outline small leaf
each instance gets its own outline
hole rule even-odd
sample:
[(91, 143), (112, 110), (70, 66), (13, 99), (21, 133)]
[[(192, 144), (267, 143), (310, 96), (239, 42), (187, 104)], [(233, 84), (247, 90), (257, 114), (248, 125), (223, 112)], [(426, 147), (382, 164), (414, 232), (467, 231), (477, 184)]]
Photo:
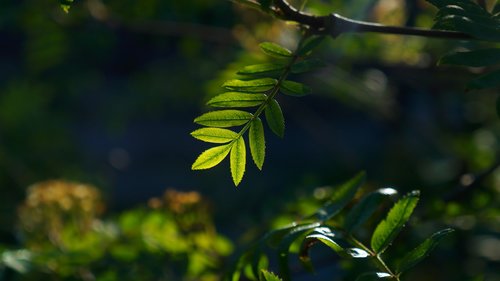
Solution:
[(208, 169), (213, 167), (220, 163), (229, 153), (231, 149), (232, 145), (231, 143), (226, 145), (218, 146), (208, 149), (202, 153), (200, 155), (192, 165), (192, 170), (197, 170)]
[(409, 194), (397, 202), (390, 210), (385, 220), (381, 221), (377, 226), (371, 238), (371, 246), (374, 252), (378, 254), (382, 253), (390, 244), (399, 233), (410, 217), (419, 200), (419, 191), (414, 191)]
[(60, 6), (62, 10), (66, 13), (69, 13), (69, 9), (71, 8), (71, 4), (73, 3), (73, 0), (60, 0)]
[(468, 83), (467, 88), (469, 90), (492, 88), (495, 88), (500, 87), (500, 69), (497, 70), (489, 72), (474, 79)]
[(442, 64), (461, 65), (473, 67), (491, 66), (492, 65), (500, 64), (500, 48), (492, 48), (490, 49), (484, 49), (465, 52), (459, 52), (447, 55), (443, 57), (439, 60), (438, 64)]
[(215, 107), (249, 107), (258, 106), (262, 104), (268, 97), (264, 94), (258, 94), (256, 93), (248, 94), (237, 92), (227, 92), (222, 94), (221, 94), (214, 97), (207, 102), (207, 105)]
[(309, 55), (310, 52), (323, 42), (323, 40), (327, 37), (323, 36), (311, 36), (313, 37), (309, 37), (297, 53), (300, 56), (305, 56)]
[(251, 154), (254, 162), (258, 169), (262, 170), (263, 165), (265, 157), (265, 139), (263, 126), (262, 122), (260, 118), (256, 118), (250, 123), (249, 134), (249, 142)]
[(287, 58), (292, 57), (292, 52), (289, 50), (275, 43), (269, 42), (264, 42), (258, 45), (260, 46), (260, 47), (264, 53), (273, 57), (280, 58)]
[(396, 271), (398, 274), (403, 272), (407, 270), (415, 265), (425, 258), (436, 246), (443, 237), (450, 233), (454, 231), (453, 229), (445, 229), (435, 233), (414, 249), (405, 255), (401, 261)]
[(232, 178), (235, 185), (238, 186), (242, 179), (245, 171), (246, 165), (246, 148), (244, 140), (241, 135), (235, 142), (231, 149), (230, 158), (230, 166)]
[(238, 135), (237, 133), (227, 129), (217, 128), (213, 128), (209, 127), (211, 128), (203, 128), (193, 131), (191, 134), (193, 137), (199, 140), (210, 143), (226, 143), (231, 141), (235, 139)]
[(255, 76), (259, 76), (270, 75), (268, 76), (278, 75), (284, 70), (286, 66), (285, 64), (270, 63), (266, 63), (264, 64), (260, 64), (245, 66), (244, 68), (237, 72), (237, 74), (242, 75)]
[(370, 273), (365, 273), (359, 276), (356, 280), (357, 281), (367, 281), (385, 279), (392, 279), (392, 277), (389, 273), (383, 272), (368, 272)]
[(397, 190), (390, 188), (383, 188), (370, 193), (362, 198), (361, 201), (354, 206), (347, 215), (344, 224), (344, 228), (348, 231), (346, 232), (351, 232), (364, 223), (375, 211), (382, 203), (386, 198), (397, 194)]
[(281, 279), (276, 275), (275, 274), (264, 269), (262, 269), (261, 272), (263, 277), (263, 281), (282, 281), (282, 279)]
[(262, 79), (246, 80), (236, 80), (238, 79), (232, 80), (227, 81), (221, 86), (231, 91), (244, 92), (249, 92), (254, 93), (265, 92), (272, 89), (277, 83), (277, 79), (267, 78), (260, 78)]
[(274, 99), (273, 98), (265, 109), (265, 115), (267, 123), (269, 127), (274, 133), (280, 137), (283, 137), (285, 128), (284, 117), (278, 102)]
[(194, 122), (201, 125), (213, 127), (229, 127), (242, 125), (248, 122), (252, 118), (252, 114), (244, 111), (236, 110), (222, 110), (218, 111), (214, 111), (206, 113), (196, 118)]
[(321, 208), (312, 215), (315, 216), (320, 220), (325, 221), (333, 217), (345, 207), (347, 203), (351, 201), (354, 196), (359, 188), (363, 185), (366, 179), (366, 172), (360, 172), (354, 177), (348, 181), (344, 183), (338, 187), (336, 187), (332, 196), (328, 202)]
[(287, 80), (283, 81), (282, 81), (280, 89), (283, 93), (287, 95), (299, 97), (307, 95), (311, 93), (311, 89), (307, 86), (301, 83), (296, 82)]
[(291, 67), (291, 72), (295, 74), (297, 74), (312, 71), (326, 66), (327, 64), (321, 60), (317, 59), (312, 59), (308, 60), (304, 60), (294, 64)]
[(318, 241), (330, 248), (342, 257), (348, 257), (346, 258), (352, 257), (334, 240), (336, 235), (327, 227), (318, 227), (312, 232), (306, 236), (302, 245), (301, 254), (300, 256), (304, 255), (305, 253), (310, 247), (314, 241)]

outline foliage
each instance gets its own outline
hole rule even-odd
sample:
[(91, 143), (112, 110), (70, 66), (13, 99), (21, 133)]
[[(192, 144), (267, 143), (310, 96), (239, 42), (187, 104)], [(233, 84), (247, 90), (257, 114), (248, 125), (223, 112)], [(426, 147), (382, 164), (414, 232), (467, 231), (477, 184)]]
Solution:
[(149, 201), (149, 208), (139, 208), (126, 211), (112, 219), (102, 219), (94, 210), (103, 210), (100, 194), (94, 187), (77, 183), (62, 181), (48, 181), (33, 185), (29, 190), (27, 197), (19, 212), (19, 222), (24, 248), (3, 251), (1, 264), (15, 271), (24, 274), (23, 280), (38, 280), (45, 278), (68, 280), (75, 278), (86, 280), (91, 277), (97, 280), (154, 280), (159, 277), (180, 280), (218, 280), (216, 269), (221, 268), (222, 258), (232, 252), (232, 245), (227, 239), (216, 233), (208, 209), (207, 203), (197, 192), (182, 192), (167, 190), (162, 198), (154, 198)]

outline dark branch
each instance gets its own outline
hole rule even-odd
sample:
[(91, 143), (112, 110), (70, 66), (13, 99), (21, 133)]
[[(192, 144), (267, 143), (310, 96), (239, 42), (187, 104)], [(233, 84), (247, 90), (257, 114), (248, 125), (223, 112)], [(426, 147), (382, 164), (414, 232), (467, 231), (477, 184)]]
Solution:
[(409, 35), (439, 38), (456, 39), (472, 39), (472, 37), (466, 34), (459, 32), (405, 27), (393, 26), (388, 26), (380, 24), (368, 22), (353, 20), (333, 13), (327, 16), (316, 16), (300, 12), (289, 4), (286, 0), (275, 0), (274, 4), (279, 10), (278, 14), (282, 19), (296, 22), (308, 26), (313, 33), (322, 34), (328, 34), (334, 37), (336, 37), (343, 33), (354, 32), (373, 32), (387, 34)]

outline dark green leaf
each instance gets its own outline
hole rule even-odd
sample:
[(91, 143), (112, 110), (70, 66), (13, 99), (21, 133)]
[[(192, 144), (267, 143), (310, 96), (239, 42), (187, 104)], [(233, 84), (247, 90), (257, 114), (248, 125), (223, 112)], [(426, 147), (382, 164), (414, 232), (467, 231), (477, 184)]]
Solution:
[(443, 57), (439, 60), (439, 64), (463, 65), (465, 66), (476, 67), (489, 66), (493, 65), (500, 64), (500, 48), (493, 48), (489, 49), (485, 49), (477, 50), (466, 52), (460, 52), (447, 55)]
[(315, 70), (326, 66), (326, 63), (321, 60), (317, 59), (311, 59), (309, 60), (304, 60), (297, 63), (293, 64), (291, 68), (291, 72), (295, 74), (307, 72)]
[(379, 208), (382, 203), (386, 198), (397, 194), (397, 190), (390, 188), (383, 188), (370, 193), (362, 198), (361, 201), (354, 206), (347, 215), (344, 224), (344, 228), (349, 232), (351, 232), (361, 225)]
[(280, 88), (281, 91), (285, 94), (298, 97), (307, 95), (311, 93), (311, 89), (307, 86), (301, 83), (296, 82), (287, 80), (283, 81), (282, 82)]
[(238, 135), (237, 133), (227, 129), (217, 128), (213, 128), (209, 127), (211, 128), (203, 128), (193, 131), (191, 134), (193, 137), (199, 140), (210, 143), (226, 143), (231, 141), (235, 139)]
[(366, 175), (365, 172), (360, 172), (354, 177), (348, 181), (337, 187), (335, 189), (332, 196), (328, 202), (320, 209), (312, 215), (323, 221), (330, 219), (343, 209), (352, 199), (356, 193), (359, 188), (363, 185), (366, 179)]
[(389, 274), (385, 272), (371, 272), (369, 273), (365, 273), (359, 276), (356, 280), (357, 281), (369, 281), (373, 280), (376, 281), (382, 279), (392, 279), (392, 276)]
[(407, 270), (415, 265), (425, 258), (436, 246), (443, 237), (450, 233), (454, 231), (453, 229), (445, 229), (438, 232), (434, 233), (431, 237), (427, 238), (424, 242), (408, 253), (404, 256), (396, 271), (398, 274), (403, 272)]
[(208, 105), (215, 107), (247, 107), (258, 106), (262, 104), (268, 97), (264, 94), (255, 93), (249, 94), (237, 92), (227, 92), (222, 94), (221, 94), (214, 97), (207, 102), (207, 106)]
[(374, 252), (378, 254), (382, 253), (390, 244), (399, 233), (405, 224), (409, 219), (418, 202), (419, 196), (419, 191), (414, 191), (409, 194), (397, 202), (390, 210), (385, 220), (381, 221), (376, 228), (372, 236), (371, 242), (371, 246)]
[(277, 80), (270, 78), (260, 78), (262, 79), (246, 80), (230, 80), (226, 82), (221, 86), (231, 91), (244, 92), (249, 92), (254, 93), (265, 92), (273, 88), (277, 84)]
[(267, 123), (269, 127), (274, 133), (280, 137), (283, 137), (285, 128), (284, 117), (280, 107), (278, 103), (275, 99), (272, 99), (268, 105), (265, 110), (265, 115)]
[(500, 87), (500, 69), (496, 69), (498, 70), (492, 71), (490, 72), (480, 76), (469, 82), (467, 86), (467, 89), (472, 90), (480, 89), (493, 88)]
[(236, 187), (240, 183), (243, 177), (245, 171), (246, 165), (246, 148), (244, 140), (241, 135), (234, 143), (231, 149), (230, 158), (230, 168), (233, 181)]
[(264, 269), (262, 269), (261, 274), (262, 272), (263, 280), (264, 281), (282, 281), (282, 279), (281, 279), (276, 275), (275, 274)]
[(197, 170), (208, 169), (213, 167), (220, 163), (229, 153), (233, 144), (225, 144), (227, 145), (218, 146), (208, 149), (202, 153), (200, 155), (192, 165), (192, 170)]
[(292, 57), (292, 52), (289, 50), (275, 43), (269, 42), (264, 42), (258, 45), (260, 46), (260, 47), (264, 53), (273, 57), (280, 58), (287, 58)]
[(229, 127), (242, 125), (248, 122), (252, 118), (252, 114), (244, 111), (236, 110), (222, 110), (218, 111), (214, 111), (206, 113), (196, 118), (194, 122), (201, 125), (213, 127)]
[(256, 76), (269, 76), (278, 75), (284, 70), (285, 66), (285, 64), (270, 63), (265, 63), (267, 64), (261, 64), (245, 66), (244, 68), (237, 72), (237, 74), (241, 75)]
[(344, 249), (334, 240), (336, 235), (327, 227), (318, 227), (313, 231), (306, 236), (303, 243), (301, 253), (303, 253), (305, 249), (303, 248), (311, 245), (310, 243), (314, 241), (318, 241), (322, 243), (330, 248), (338, 254), (343, 257), (347, 257)]
[(250, 123), (249, 134), (249, 144), (252, 157), (254, 162), (257, 167), (261, 170), (264, 162), (265, 156), (265, 139), (263, 126), (262, 122), (260, 118), (256, 118)]
[(325, 36), (313, 36), (308, 38), (297, 53), (300, 56), (305, 56), (309, 55), (310, 52), (323, 42), (323, 40), (327, 37)]

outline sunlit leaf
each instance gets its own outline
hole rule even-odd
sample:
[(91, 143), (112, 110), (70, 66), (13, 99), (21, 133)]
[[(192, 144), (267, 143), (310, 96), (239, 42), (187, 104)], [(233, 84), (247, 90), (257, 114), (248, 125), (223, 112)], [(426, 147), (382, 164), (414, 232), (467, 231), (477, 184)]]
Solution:
[(237, 74), (241, 75), (258, 76), (263, 76), (267, 75), (269, 76), (278, 75), (284, 70), (286, 66), (285, 64), (271, 63), (267, 63), (263, 64), (259, 64), (246, 66), (244, 68), (237, 72)]
[(60, 0), (60, 6), (62, 10), (66, 13), (69, 13), (69, 9), (71, 8), (71, 4), (75, 1), (73, 0)]
[(473, 67), (479, 67), (500, 64), (500, 48), (491, 48), (489, 49), (483, 49), (465, 52), (459, 52), (447, 55), (443, 57), (439, 60), (439, 64), (463, 65)]
[(222, 94), (221, 94), (214, 97), (207, 102), (207, 105), (215, 107), (248, 107), (257, 106), (261, 104), (266, 100), (267, 96), (264, 94), (253, 93), (249, 94), (237, 92), (227, 92)]
[(366, 179), (366, 172), (360, 172), (354, 177), (348, 181), (339, 186), (335, 188), (333, 193), (330, 199), (324, 206), (314, 213), (313, 217), (314, 216), (323, 221), (330, 219), (343, 209), (352, 199), (356, 193), (359, 188), (363, 185)]
[(22, 274), (26, 274), (31, 269), (32, 265), (33, 254), (29, 251), (24, 249), (22, 250), (4, 251), (0, 257), (0, 267), (2, 264)]
[(265, 92), (271, 89), (276, 85), (277, 81), (276, 79), (268, 78), (260, 78), (262, 79), (246, 80), (236, 80), (238, 79), (226, 81), (222, 86), (228, 90), (232, 91), (243, 92), (250, 92), (252, 93)]
[(287, 58), (292, 56), (292, 52), (289, 50), (275, 43), (269, 42), (264, 42), (260, 44), (259, 45), (263, 52), (267, 54), (268, 55), (279, 58)]
[(301, 56), (305, 56), (309, 55), (311, 51), (321, 44), (326, 37), (327, 36), (312, 36), (307, 39), (300, 49), (300, 50), (297, 51), (297, 55)]
[(351, 232), (361, 225), (379, 208), (382, 203), (386, 198), (397, 194), (397, 190), (390, 188), (383, 188), (370, 193), (362, 198), (350, 211), (347, 215), (344, 222), (344, 228), (349, 232)]
[(213, 127), (229, 127), (242, 125), (248, 122), (252, 118), (252, 114), (244, 111), (236, 110), (222, 110), (218, 111), (214, 111), (206, 113), (196, 118), (194, 122), (201, 125)]
[(262, 122), (260, 118), (256, 118), (250, 123), (249, 134), (249, 144), (252, 157), (254, 162), (257, 167), (261, 170), (264, 162), (265, 156), (265, 139), (263, 126)]
[(287, 80), (283, 81), (282, 82), (280, 88), (281, 91), (285, 94), (292, 96), (296, 96), (298, 97), (307, 95), (311, 93), (311, 89), (307, 86), (301, 83), (296, 82)]
[(275, 274), (264, 269), (262, 269), (261, 272), (263, 277), (263, 281), (282, 281), (282, 279), (281, 279), (276, 275)]
[(267, 123), (269, 127), (274, 133), (280, 137), (283, 137), (285, 128), (284, 117), (280, 107), (278, 103), (275, 99), (272, 99), (268, 105), (265, 110), (265, 115)]
[(385, 219), (378, 224), (371, 238), (371, 246), (374, 252), (378, 254), (382, 253), (390, 244), (399, 233), (410, 217), (419, 200), (419, 191), (414, 191), (409, 194), (398, 201), (391, 209)]
[(246, 164), (246, 148), (244, 140), (241, 135), (235, 142), (231, 149), (230, 158), (230, 168), (233, 181), (236, 186), (240, 183), (242, 179), (245, 172)]
[(500, 87), (500, 69), (497, 69), (497, 70), (489, 72), (474, 79), (467, 84), (467, 89), (474, 90), (484, 89), (489, 88), (495, 88)]
[(401, 261), (396, 271), (397, 273), (401, 273), (407, 270), (415, 265), (425, 258), (436, 246), (443, 237), (450, 233), (454, 231), (453, 229), (445, 229), (435, 233), (414, 249), (405, 255)]
[(197, 170), (208, 169), (213, 167), (220, 163), (229, 153), (232, 147), (232, 144), (225, 144), (227, 145), (218, 146), (208, 149), (202, 153), (200, 155), (192, 165), (192, 170)]
[(210, 143), (226, 143), (231, 141), (235, 139), (238, 135), (236, 132), (226, 129), (208, 127), (210, 128), (201, 128), (192, 132), (191, 135), (195, 138), (202, 141)]

